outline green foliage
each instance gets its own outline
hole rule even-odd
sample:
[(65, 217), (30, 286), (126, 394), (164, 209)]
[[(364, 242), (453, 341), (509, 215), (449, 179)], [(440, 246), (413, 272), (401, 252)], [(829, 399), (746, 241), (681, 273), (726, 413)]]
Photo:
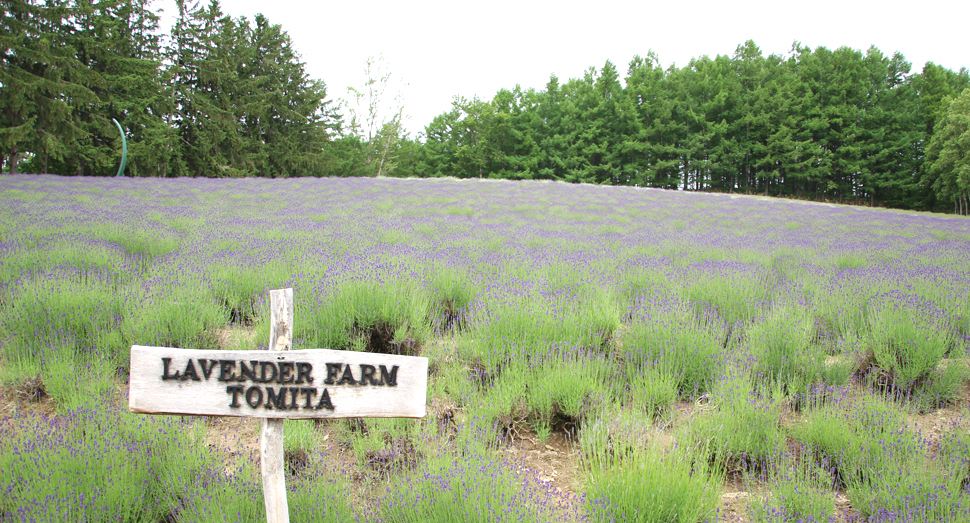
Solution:
[(390, 473), (410, 470), (416, 467), (423, 454), (416, 441), (419, 429), (417, 421), (412, 419), (347, 419), (345, 425), (349, 435), (350, 445), (359, 466), (363, 469), (373, 472), (379, 477), (386, 478)]
[[(126, 341), (142, 345), (199, 349), (218, 349), (217, 330), (228, 323), (222, 309), (207, 292), (191, 286), (185, 286), (173, 294), (162, 297), (148, 296), (136, 309), (126, 313), (120, 329)], [(127, 368), (127, 353), (110, 355), (122, 368)]]
[(77, 152), (79, 139), (85, 138), (87, 133), (77, 116), (79, 108), (99, 103), (98, 96), (91, 90), (104, 79), (84, 64), (78, 55), (77, 41), (73, 38), (76, 18), (82, 13), (79, 5), (62, 3), (57, 4), (18, 0), (4, 6), (0, 16), (0, 47), (5, 50), (0, 61), (0, 85), (4, 86), (0, 101), (0, 157), (8, 172), (17, 173), (19, 160), (27, 153), (43, 158), (44, 167), (49, 157), (57, 159)]
[(284, 421), (284, 451), (289, 452), (294, 452), (301, 451), (308, 452), (313, 450), (316, 445), (315, 429), (313, 420), (290, 420), (288, 419)]
[(112, 378), (116, 376), (115, 369), (111, 367), (106, 358), (81, 357), (71, 350), (59, 350), (55, 347), (50, 347), (49, 356), (42, 361), (38, 375), (47, 394), (54, 400), (58, 411), (63, 412), (84, 407), (95, 408), (103, 402), (108, 400), (110, 394), (115, 391), (115, 383)]
[(380, 521), (413, 523), (426, 522), (498, 522), (510, 520), (539, 523), (554, 519), (555, 498), (535, 480), (519, 473), (509, 464), (475, 452), (468, 452), (458, 456), (447, 453), (430, 456), (417, 470), (391, 483), (386, 496), (377, 503)]
[(689, 437), (699, 447), (706, 448), (713, 463), (721, 470), (745, 470), (750, 467), (761, 467), (776, 449), (782, 445), (784, 438), (779, 424), (780, 404), (775, 395), (756, 392), (747, 378), (740, 375), (731, 375), (719, 381), (709, 397), (713, 410), (706, 415), (698, 418), (689, 428)]
[(116, 173), (120, 152), (120, 139), (112, 118), (120, 121), (129, 142), (129, 176), (272, 176), (321, 175), (334, 172), (335, 162), (325, 148), (339, 125), (339, 116), (330, 108), (323, 82), (308, 77), (287, 33), (258, 14), (253, 21), (225, 17), (216, 2), (204, 7), (180, 1), (169, 48), (162, 49), (158, 15), (144, 1), (112, 0), (92, 6), (75, 2), (53, 4), (18, 0), (0, 16), (5, 53), (0, 66), (0, 85), (6, 86), (1, 97), (0, 164), (16, 173), (20, 159), (27, 158), (20, 168), (32, 172), (104, 176)]
[(897, 405), (880, 397), (867, 395), (860, 398), (820, 405), (806, 413), (802, 421), (792, 429), (793, 436), (817, 451), (834, 469), (836, 480), (843, 486), (857, 486), (880, 477), (886, 482), (897, 471), (919, 462), (920, 456), (912, 451), (913, 437), (906, 429), (906, 418)]
[(428, 317), (434, 327), (440, 330), (449, 330), (456, 331), (466, 326), (466, 317), (469, 313), (473, 302), (481, 290), (482, 285), (471, 280), (468, 274), (455, 268), (439, 267), (434, 269), (428, 279), (429, 309)]
[[(638, 365), (634, 363), (629, 363), (624, 366), (625, 384), (627, 388), (625, 399), (627, 404), (637, 411), (646, 413), (650, 417), (660, 419), (668, 418), (671, 413), (673, 403), (679, 398), (679, 392), (677, 386), (677, 379), (673, 372), (662, 366)], [(622, 391), (617, 395), (623, 397)]]
[(209, 461), (206, 453), (195, 442), (201, 440), (200, 425), (189, 425), (174, 419), (152, 419), (136, 416), (99, 402), (89, 407), (73, 409), (60, 416), (45, 418), (17, 415), (16, 423), (4, 424), (0, 433), (0, 514), (15, 514), (40, 521), (113, 521), (134, 522), (163, 520), (175, 511), (179, 498), (190, 495), (194, 479), (205, 473)]
[(374, 282), (352, 279), (336, 283), (329, 293), (319, 296), (302, 295), (295, 298), (295, 309), (301, 313), (304, 320), (295, 330), (295, 336), (314, 348), (327, 348), (337, 350), (368, 350), (372, 352), (405, 353), (414, 353), (428, 334), (427, 316), (429, 309), (428, 295), (424, 289), (411, 279), (397, 278), (382, 282)]
[[(266, 519), (263, 495), (258, 473), (251, 464), (245, 463), (222, 474), (210, 474), (198, 485), (199, 491), (186, 500), (175, 516), (175, 521), (182, 523), (239, 523)], [(347, 480), (338, 475), (329, 474), (320, 476), (298, 477), (288, 477), (286, 481), (289, 519), (295, 522), (344, 522), (360, 520), (360, 511), (355, 508), (350, 499), (351, 486)]]
[(945, 110), (926, 149), (929, 176), (933, 177), (932, 187), (939, 199), (943, 201), (954, 201), (957, 214), (970, 215), (970, 87), (954, 98), (943, 101)]
[(918, 412), (925, 413), (941, 408), (953, 403), (959, 396), (960, 392), (970, 376), (970, 371), (967, 367), (965, 361), (959, 360), (949, 360), (941, 363), (913, 393), (909, 400)]
[(729, 192), (737, 191), (908, 208), (935, 207), (929, 189), (937, 178), (917, 176), (924, 164), (921, 149), (929, 139), (945, 96), (968, 86), (967, 77), (928, 63), (922, 74), (911, 74), (911, 65), (900, 52), (889, 57), (873, 46), (863, 52), (845, 46), (834, 50), (797, 45), (788, 58), (777, 55), (765, 56), (752, 40), (738, 46), (733, 56), (700, 57), (679, 68), (662, 69), (657, 55), (637, 56), (630, 60), (624, 86), (613, 62), (587, 69), (582, 76), (562, 83), (553, 75), (544, 90), (501, 89), (491, 101), (456, 99), (451, 109), (437, 117), (425, 130), (427, 140), (419, 152), (414, 172), (420, 176), (491, 177), (510, 179), (551, 179), (572, 182)]
[(833, 479), (827, 468), (827, 461), (814, 456), (811, 450), (803, 448), (799, 455), (784, 454), (772, 457), (760, 478), (766, 485), (769, 492), (763, 500), (751, 501), (749, 511), (754, 521), (760, 523), (792, 523), (800, 521), (824, 522), (829, 520), (836, 512)]
[(626, 462), (649, 445), (653, 437), (658, 437), (660, 433), (651, 428), (650, 416), (636, 409), (625, 409), (617, 405), (608, 404), (601, 407), (588, 417), (579, 435), (579, 447), (581, 460), (585, 469), (589, 471), (621, 467)]
[(15, 365), (43, 364), (47, 360), (54, 360), (63, 355), (65, 361), (86, 362), (88, 358), (115, 355), (127, 348), (119, 330), (122, 319), (127, 311), (125, 297), (111, 281), (70, 271), (41, 275), (25, 281), (6, 296), (8, 304), (0, 310), (0, 339), (4, 339), (1, 350), (4, 360)]
[(821, 347), (814, 343), (815, 333), (815, 326), (813, 318), (807, 314), (803, 308), (786, 305), (776, 306), (765, 318), (756, 322), (746, 330), (746, 335), (751, 346), (752, 357), (756, 360), (753, 370), (753, 378), (760, 384), (777, 384), (791, 393), (802, 392), (822, 379), (825, 354)]
[(727, 340), (727, 331), (720, 323), (703, 324), (696, 316), (692, 308), (677, 301), (665, 302), (645, 302), (623, 334), (623, 360), (633, 367), (628, 367), (628, 375), (632, 372), (631, 381), (640, 369), (655, 368), (661, 375), (672, 377), (679, 395), (683, 399), (693, 398), (710, 390), (722, 368), (724, 344)]
[(146, 265), (151, 262), (154, 258), (164, 256), (179, 249), (179, 241), (177, 237), (157, 231), (152, 231), (137, 229), (106, 228), (101, 230), (101, 237), (107, 241), (121, 246), (125, 253)]
[(588, 510), (593, 521), (623, 521), (651, 523), (693, 523), (714, 520), (716, 508), (720, 500), (720, 489), (723, 478), (722, 473), (711, 471), (704, 460), (704, 451), (680, 446), (668, 449), (655, 442), (651, 442), (645, 447), (632, 452), (627, 458), (610, 466), (596, 466), (588, 473), (586, 490)]
[(684, 300), (694, 303), (698, 315), (702, 317), (714, 312), (724, 321), (730, 324), (749, 321), (763, 309), (767, 308), (772, 289), (772, 282), (768, 273), (750, 273), (713, 269), (697, 264), (692, 271), (698, 271), (691, 276), (683, 291)]
[(210, 269), (210, 280), (213, 294), (224, 310), (229, 323), (246, 325), (254, 322), (261, 311), (257, 310), (260, 299), (266, 296), (275, 275), (270, 274), (273, 268), (271, 264), (265, 264), (259, 268), (234, 265), (216, 266)]
[[(918, 388), (930, 377), (953, 346), (955, 341), (951, 329), (941, 324), (941, 320), (933, 317), (930, 313), (897, 303), (889, 303), (870, 312), (868, 316), (868, 327), (867, 346), (874, 360), (875, 372), (883, 373), (876, 381), (888, 387), (901, 389), (905, 391)], [(954, 389), (947, 396), (952, 396)]]
[(80, 238), (51, 238), (42, 233), (35, 235), (27, 232), (20, 240), (19, 248), (9, 251), (0, 269), (0, 285), (8, 285), (26, 273), (51, 271), (57, 267), (73, 267), (89, 277), (101, 278), (121, 283), (131, 276), (128, 272), (131, 260), (119, 249), (103, 244), (92, 244)]
[(526, 295), (489, 297), (488, 304), (473, 308), (470, 315), (467, 336), (476, 341), (462, 345), (469, 359), (480, 361), (490, 373), (501, 368), (513, 353), (525, 347), (576, 346), (602, 353), (608, 346), (609, 341), (620, 325), (620, 313), (611, 293), (607, 290), (584, 286), (573, 292), (568, 287), (555, 292), (547, 292), (543, 289), (532, 290)]
[[(566, 428), (575, 431), (578, 422), (585, 417), (593, 398), (612, 394), (606, 383), (611, 372), (609, 361), (602, 357), (579, 354), (553, 353), (543, 359), (534, 359), (521, 378), (524, 382), (526, 391), (525, 404), (540, 434), (548, 435), (552, 423), (558, 418), (572, 426)], [(505, 372), (502, 379), (517, 379)]]

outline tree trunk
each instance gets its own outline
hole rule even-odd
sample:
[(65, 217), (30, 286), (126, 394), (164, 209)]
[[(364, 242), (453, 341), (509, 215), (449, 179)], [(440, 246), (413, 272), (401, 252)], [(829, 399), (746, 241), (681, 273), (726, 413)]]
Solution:
[(17, 168), (19, 160), (19, 151), (17, 146), (14, 146), (10, 158), (10, 166), (9, 173), (12, 175), (17, 173)]

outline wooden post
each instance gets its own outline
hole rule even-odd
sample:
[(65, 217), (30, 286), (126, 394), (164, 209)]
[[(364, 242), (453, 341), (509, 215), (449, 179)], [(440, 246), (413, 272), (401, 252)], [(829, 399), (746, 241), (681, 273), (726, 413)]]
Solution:
[[(262, 418), (260, 442), (261, 472), (266, 513), (268, 523), (289, 523), (287, 499), (285, 484), (284, 441), (284, 419)], [(271, 351), (289, 351), (292, 346), (292, 330), (294, 321), (292, 288), (270, 291), (270, 333), (267, 348)]]

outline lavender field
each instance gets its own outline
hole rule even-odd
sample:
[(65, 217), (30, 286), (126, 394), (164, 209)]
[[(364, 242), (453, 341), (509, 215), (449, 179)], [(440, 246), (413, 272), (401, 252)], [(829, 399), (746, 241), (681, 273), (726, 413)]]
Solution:
[[(420, 355), (430, 358), (428, 416), (421, 420), (343, 420), (286, 423), (291, 521), (533, 521), (970, 522), (970, 219), (742, 196), (551, 183), (377, 179), (103, 179), (3, 176), (0, 187), (0, 521), (258, 521), (263, 515), (257, 459), (246, 450), (217, 444), (223, 420), (133, 415), (126, 411), (128, 352), (132, 344), (215, 349), (254, 349), (268, 341), (268, 289), (294, 288), (296, 349), (324, 348)], [(255, 426), (241, 425), (245, 436), (255, 438)]]

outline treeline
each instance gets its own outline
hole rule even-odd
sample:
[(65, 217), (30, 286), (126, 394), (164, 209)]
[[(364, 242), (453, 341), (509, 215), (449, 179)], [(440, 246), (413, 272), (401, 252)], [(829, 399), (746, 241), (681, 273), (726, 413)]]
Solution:
[(149, 8), (150, 0), (3, 0), (0, 18), (0, 158), (5, 172), (46, 172), (83, 175), (114, 175), (121, 155), (121, 137), (112, 119), (119, 121), (126, 133), (129, 150), (127, 174), (133, 176), (288, 176), (333, 174), (333, 163), (325, 152), (331, 136), (339, 129), (339, 117), (330, 104), (323, 82), (309, 78), (285, 31), (258, 15), (252, 22), (225, 16), (215, 1), (205, 7), (177, 0), (178, 16), (170, 35), (159, 34), (159, 16)]
[[(953, 210), (955, 193), (939, 190), (941, 175), (957, 179), (951, 172), (929, 170), (925, 151), (952, 99), (970, 84), (966, 69), (956, 73), (928, 62), (920, 74), (911, 74), (911, 66), (900, 53), (888, 57), (874, 47), (864, 53), (845, 47), (832, 51), (823, 47), (812, 49), (796, 44), (788, 57), (764, 55), (752, 41), (739, 46), (733, 56), (701, 57), (682, 67), (661, 68), (655, 54), (633, 58), (622, 78), (612, 62), (561, 84), (554, 76), (542, 90), (500, 90), (491, 101), (457, 99), (452, 110), (437, 117), (427, 128), (425, 144), (413, 154), (413, 175), (546, 179), (614, 185), (632, 185), (687, 190), (741, 192), (918, 209)], [(970, 185), (970, 180), (964, 180), (964, 195)]]
[(258, 14), (253, 21), (225, 16), (215, 0), (206, 5), (177, 0), (178, 16), (170, 34), (162, 35), (148, 0), (3, 0), (0, 25), (0, 166), (4, 172), (48, 172), (84, 175), (115, 175), (121, 154), (121, 141), (112, 119), (121, 122), (129, 142), (128, 176), (442, 176), (548, 180), (708, 191), (738, 192), (966, 213), (970, 205), (969, 100), (960, 102), (970, 79), (965, 68), (958, 73), (928, 62), (918, 74), (899, 52), (889, 57), (877, 50), (809, 48), (796, 43), (787, 55), (765, 55), (751, 40), (739, 46), (733, 56), (700, 57), (681, 67), (661, 67), (657, 55), (635, 56), (622, 74), (612, 62), (563, 83), (553, 76), (543, 90), (503, 89), (490, 100), (459, 98), (427, 127), (421, 140), (404, 135), (399, 120), (378, 123), (372, 98), (369, 114), (345, 117), (322, 81), (309, 78), (286, 32)]

